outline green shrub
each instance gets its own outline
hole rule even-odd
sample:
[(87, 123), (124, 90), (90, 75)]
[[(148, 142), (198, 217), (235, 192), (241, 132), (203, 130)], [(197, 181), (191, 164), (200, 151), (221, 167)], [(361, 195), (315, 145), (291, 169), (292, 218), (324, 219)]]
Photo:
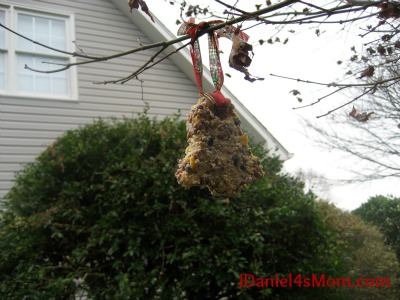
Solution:
[(264, 277), (287, 276), (289, 272), (306, 274), (321, 273), (337, 275), (338, 265), (334, 234), (321, 219), (315, 208), (314, 195), (303, 193), (303, 184), (287, 175), (279, 175), (282, 163), (276, 158), (268, 157), (260, 145), (253, 149), (261, 157), (266, 177), (233, 198), (211, 197), (207, 189), (195, 188), (186, 191), (178, 185), (174, 176), (178, 158), (182, 157), (186, 144), (185, 123), (175, 119), (151, 120), (144, 114), (135, 119), (107, 121), (102, 120), (66, 133), (45, 150), (34, 162), (29, 164), (18, 174), (14, 186), (7, 196), (6, 202), (7, 212), (2, 215), (0, 227), (0, 299), (69, 299), (76, 291), (77, 285), (91, 299), (204, 299), (263, 299), (269, 295), (276, 299), (294, 298), (314, 293), (329, 293), (327, 290), (283, 289), (238, 289), (239, 273), (250, 273)]
[(338, 297), (340, 296), (344, 299), (362, 300), (367, 299), (391, 299), (395, 300), (400, 298), (400, 291), (397, 284), (397, 275), (399, 274), (400, 268), (395, 251), (385, 244), (385, 238), (378, 228), (367, 223), (358, 217), (348, 212), (343, 211), (331, 204), (325, 201), (319, 201), (318, 207), (325, 221), (338, 232), (337, 244), (341, 245), (342, 258), (345, 268), (345, 277), (351, 278), (354, 284), (358, 278), (389, 278), (390, 282), (390, 288), (386, 287), (380, 288), (357, 288), (339, 289)]
[(398, 260), (400, 260), (400, 198), (380, 196), (376, 196), (368, 199), (367, 203), (363, 203), (360, 207), (353, 211), (353, 213), (361, 218), (365, 221), (376, 226), (384, 234), (386, 243), (392, 247), (396, 252)]

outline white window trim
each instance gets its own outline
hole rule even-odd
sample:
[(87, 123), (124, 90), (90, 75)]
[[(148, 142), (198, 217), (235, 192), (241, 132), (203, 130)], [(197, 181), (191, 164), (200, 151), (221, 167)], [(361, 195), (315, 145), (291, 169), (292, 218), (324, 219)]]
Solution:
[[(9, 43), (9, 37), (6, 33), (5, 35), (5, 50), (0, 50), (1, 52), (5, 54), (4, 67), (5, 65), (5, 72), (8, 68), (8, 61), (7, 57), (9, 52), (8, 47)], [(9, 19), (9, 7), (7, 6), (0, 6), (0, 10), (5, 12), (5, 24), (7, 24)], [(7, 87), (8, 81), (8, 77), (6, 74), (5, 78), (4, 87)], [(0, 94), (4, 93), (5, 91), (5, 89), (0, 89)]]
[[(73, 41), (75, 41), (75, 18), (73, 13), (56, 11), (51, 9), (41, 9), (37, 7), (1, 2), (0, 3), (0, 9), (5, 11), (6, 26), (16, 31), (17, 25), (17, 13), (26, 13), (35, 16), (47, 17), (65, 20), (66, 24), (66, 38), (67, 44), (66, 52), (75, 52)], [(6, 96), (12, 98), (28, 98), (44, 100), (57, 100), (78, 101), (78, 84), (77, 67), (70, 67), (68, 70), (69, 74), (68, 89), (68, 95), (55, 95), (21, 92), (17, 92), (15, 84), (10, 84), (10, 82), (17, 82), (17, 72), (10, 72), (10, 75), (5, 76), (5, 90), (0, 90), (0, 96)], [(7, 70), (16, 70), (17, 66), (15, 66), (16, 60), (16, 55), (17, 36), (7, 31), (6, 32), (6, 57), (5, 62), (6, 74), (8, 73)], [(78, 59), (75, 57), (60, 53), (60, 55), (56, 55), (56, 57), (64, 57), (69, 60), (69, 63), (75, 63)], [(57, 66), (54, 67), (56, 70)]]

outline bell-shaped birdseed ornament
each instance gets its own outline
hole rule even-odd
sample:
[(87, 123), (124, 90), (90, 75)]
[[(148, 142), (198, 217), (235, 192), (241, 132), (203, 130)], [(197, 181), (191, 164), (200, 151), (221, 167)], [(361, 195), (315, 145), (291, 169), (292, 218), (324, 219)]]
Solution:
[(188, 188), (194, 186), (207, 186), (212, 194), (218, 196), (232, 196), (241, 190), (247, 184), (264, 176), (260, 160), (252, 154), (249, 144), (248, 136), (241, 129), (239, 116), (234, 111), (234, 107), (227, 98), (224, 106), (216, 106), (217, 100), (210, 94), (206, 94), (199, 99), (197, 104), (192, 107), (187, 119), (187, 130), (188, 146), (185, 152), (185, 157), (179, 161), (179, 165), (175, 175), (179, 183), (183, 186)]

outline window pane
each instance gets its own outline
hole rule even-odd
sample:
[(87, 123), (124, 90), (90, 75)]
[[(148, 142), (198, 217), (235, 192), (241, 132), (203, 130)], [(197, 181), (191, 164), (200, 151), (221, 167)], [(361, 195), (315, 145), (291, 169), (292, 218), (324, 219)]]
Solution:
[[(38, 42), (51, 47), (62, 50), (66, 50), (66, 21), (55, 19), (29, 15), (20, 13), (18, 16), (18, 29), (20, 33)], [(28, 41), (20, 37), (18, 39), (18, 49), (21, 50), (48, 53), (52, 52), (52, 51)]]
[[(0, 48), (5, 48), (5, 30), (4, 28), (0, 28)], [(0, 10), (0, 23), (4, 24), (5, 26), (5, 12)]]
[(51, 35), (50, 33), (51, 39), (51, 46), (54, 48), (59, 49), (66, 50), (66, 22), (61, 20), (51, 20)]
[(0, 53), (0, 90), (4, 90), (5, 88), (5, 54), (1, 52)]
[[(51, 46), (50, 43), (50, 20), (48, 19), (36, 17), (35, 19), (34, 17), (34, 36), (35, 36), (34, 40), (45, 45), (47, 45)], [(36, 49), (37, 50), (41, 51), (42, 50)]]
[(26, 64), (29, 68), (45, 71), (59, 68), (62, 66), (50, 64), (43, 64), (42, 61), (51, 62), (59, 64), (64, 64), (69, 62), (67, 60), (43, 56), (23, 55), (22, 54), (17, 56), (18, 64), (18, 82), (17, 87), (19, 92), (28, 92), (41, 94), (60, 95), (68, 96), (68, 71), (47, 74), (35, 72), (24, 68)]
[[(19, 14), (18, 17), (18, 32), (23, 35), (32, 39), (34, 39), (35, 38), (34, 34), (33, 25), (33, 17), (25, 15)], [(23, 49), (27, 51), (33, 51), (34, 49), (34, 44), (24, 39), (19, 37), (18, 40), (18, 47), (19, 49)]]

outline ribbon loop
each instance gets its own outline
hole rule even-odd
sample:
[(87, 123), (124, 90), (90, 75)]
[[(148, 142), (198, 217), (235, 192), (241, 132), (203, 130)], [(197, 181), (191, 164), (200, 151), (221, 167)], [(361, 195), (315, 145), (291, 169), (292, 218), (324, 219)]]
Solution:
[[(208, 33), (208, 42), (210, 66), (210, 71), (213, 82), (216, 89), (215, 92), (208, 95), (214, 98), (214, 102), (217, 107), (221, 107), (227, 105), (228, 101), (222, 94), (220, 91), (223, 85), (224, 80), (224, 76), (221, 64), (220, 57), (218, 38), (222, 36), (232, 40), (235, 35), (239, 34), (239, 38), (244, 41), (248, 41), (249, 37), (246, 33), (239, 31), (237, 34), (237, 28), (233, 26), (225, 26), (224, 28)], [(221, 20), (215, 20), (207, 22), (202, 22), (196, 25), (194, 18), (190, 18), (188, 22), (183, 23), (178, 30), (178, 35), (182, 35), (189, 34), (191, 37), (191, 45), (190, 49), (196, 81), (200, 94), (204, 97), (203, 85), (202, 87), (203, 67), (199, 43), (197, 39), (200, 31), (201, 30), (213, 25), (225, 22)]]

